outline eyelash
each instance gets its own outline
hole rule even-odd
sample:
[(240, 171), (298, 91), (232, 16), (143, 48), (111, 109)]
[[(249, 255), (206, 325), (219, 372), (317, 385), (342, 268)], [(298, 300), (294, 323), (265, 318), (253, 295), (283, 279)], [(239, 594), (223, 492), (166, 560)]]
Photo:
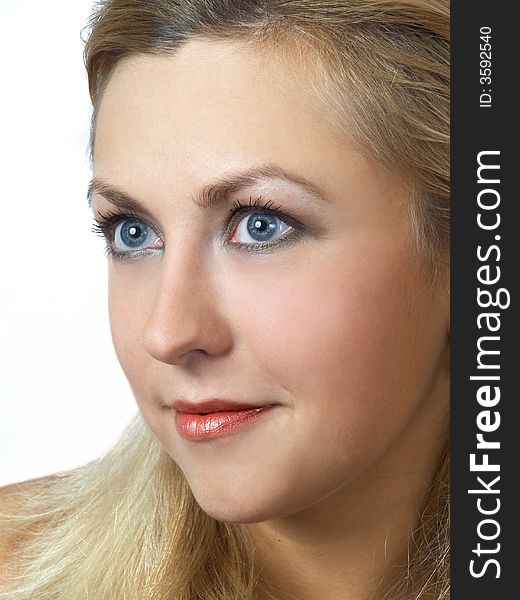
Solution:
[(150, 249), (125, 252), (114, 251), (111, 245), (114, 238), (114, 230), (118, 223), (127, 219), (137, 219), (145, 223), (151, 227), (158, 236), (159, 234), (155, 228), (153, 227), (136, 212), (129, 210), (124, 212), (110, 211), (103, 213), (99, 212), (92, 225), (92, 232), (97, 235), (105, 239), (106, 244), (104, 250), (106, 255), (110, 258), (121, 260), (133, 257), (137, 257), (142, 254), (149, 253)]
[[(281, 210), (281, 205), (273, 206), (273, 202), (269, 200), (263, 202), (260, 195), (253, 201), (251, 196), (249, 202), (244, 204), (237, 198), (233, 203), (228, 218), (229, 223), (226, 228), (225, 233), (227, 238), (239, 220), (237, 217), (241, 215), (254, 212), (255, 208), (260, 209), (267, 214), (277, 217), (292, 227), (293, 231), (283, 236), (276, 241), (257, 244), (236, 243), (232, 246), (243, 251), (264, 252), (274, 246), (283, 244), (295, 235), (301, 234), (305, 228), (292, 217)], [(98, 213), (92, 225), (92, 232), (106, 240), (105, 253), (108, 257), (120, 260), (131, 258), (137, 258), (144, 254), (148, 254), (152, 249), (137, 250), (126, 252), (114, 251), (111, 245), (113, 241), (115, 227), (122, 221), (134, 218), (146, 223), (160, 238), (160, 232), (137, 213), (133, 211), (117, 212)]]

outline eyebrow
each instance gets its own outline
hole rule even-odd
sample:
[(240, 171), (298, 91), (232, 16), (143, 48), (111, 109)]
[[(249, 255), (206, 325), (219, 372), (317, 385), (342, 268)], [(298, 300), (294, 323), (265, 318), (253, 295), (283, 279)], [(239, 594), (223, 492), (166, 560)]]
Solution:
[[(321, 203), (326, 202), (327, 198), (323, 190), (317, 185), (285, 169), (273, 164), (269, 164), (252, 168), (220, 178), (215, 182), (204, 186), (196, 195), (191, 197), (196, 204), (204, 208), (214, 207), (226, 201), (231, 193), (236, 192), (241, 188), (253, 185), (267, 179), (279, 179), (296, 185), (304, 189), (316, 200)], [(89, 184), (87, 194), (88, 203), (91, 207), (93, 194), (98, 193), (108, 201), (117, 206), (128, 210), (139, 211), (151, 216), (149, 211), (136, 199), (124, 192), (94, 177)]]

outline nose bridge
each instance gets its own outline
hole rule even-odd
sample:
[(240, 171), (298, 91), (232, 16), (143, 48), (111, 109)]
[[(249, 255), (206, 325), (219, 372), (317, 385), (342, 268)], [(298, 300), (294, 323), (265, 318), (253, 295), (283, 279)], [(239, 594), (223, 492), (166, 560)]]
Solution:
[(222, 316), (218, 312), (217, 302), (218, 294), (214, 291), (207, 258), (189, 243), (180, 242), (167, 249), (163, 257), (160, 276), (148, 319), (143, 330), (143, 345), (148, 353), (160, 361), (172, 364), (181, 362), (186, 354), (195, 349), (211, 354), (223, 351), (230, 342)]

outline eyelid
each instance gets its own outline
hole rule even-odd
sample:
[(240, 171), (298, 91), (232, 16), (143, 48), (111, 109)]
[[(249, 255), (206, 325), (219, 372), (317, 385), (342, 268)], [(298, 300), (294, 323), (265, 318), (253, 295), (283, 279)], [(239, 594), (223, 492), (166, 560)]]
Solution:
[(95, 210), (94, 213), (95, 228), (97, 232), (109, 232), (113, 236), (115, 229), (119, 222), (129, 219), (135, 219), (143, 222), (148, 226), (164, 241), (164, 237), (162, 233), (155, 223), (151, 222), (148, 218), (142, 216), (136, 211), (120, 209), (117, 209), (113, 211), (102, 212), (99, 210)]
[(235, 200), (229, 214), (228, 220), (229, 222), (225, 232), (227, 237), (231, 234), (235, 226), (240, 220), (240, 216), (247, 214), (251, 214), (255, 212), (263, 212), (277, 217), (295, 229), (305, 232), (309, 229), (296, 218), (285, 212), (281, 205), (277, 205), (273, 206), (273, 202), (269, 200), (264, 203), (259, 203), (260, 195), (253, 203), (250, 195), (248, 204), (244, 204), (238, 199)]
[[(228, 218), (228, 224), (224, 232), (222, 240), (222, 248), (228, 247), (239, 251), (259, 254), (275, 252), (296, 242), (307, 234), (309, 229), (296, 218), (285, 212), (281, 205), (273, 206), (273, 201), (260, 202), (261, 195), (252, 203), (252, 197), (249, 198), (249, 202), (245, 204), (238, 199), (234, 202)], [(266, 241), (254, 243), (252, 242), (231, 242), (231, 239), (234, 235), (243, 219), (255, 213), (271, 215), (278, 219), (292, 230), (283, 232), (281, 236)]]
[(146, 223), (154, 229), (155, 231), (160, 232), (161, 228), (157, 220), (152, 217), (148, 212), (143, 212), (137, 209), (135, 210), (131, 208), (120, 207), (110, 204), (108, 209), (104, 211), (93, 207), (94, 215), (114, 217), (129, 217), (138, 219)]
[[(229, 211), (221, 238), (222, 245), (257, 252), (272, 250), (277, 246), (282, 246), (299, 238), (310, 230), (297, 219), (286, 213), (280, 205), (276, 205), (270, 200), (260, 202), (261, 194), (253, 203), (251, 195), (247, 204), (243, 203), (237, 198)], [(159, 227), (148, 218), (144, 216), (137, 211), (118, 208), (104, 212), (93, 207), (94, 219), (93, 232), (106, 238), (107, 244), (107, 252), (116, 258), (137, 258), (146, 253), (164, 251), (165, 238)], [(255, 243), (238, 243), (229, 241), (238, 224), (244, 215), (256, 213), (254, 212), (269, 214), (275, 216), (293, 229), (270, 241)], [(116, 228), (122, 221), (134, 218), (149, 226), (162, 241), (163, 245), (161, 249), (146, 248), (124, 251), (113, 249)]]
[[(136, 259), (147, 255), (161, 253), (164, 248), (164, 239), (157, 227), (146, 218), (132, 210), (116, 209), (117, 210), (104, 213), (99, 210), (94, 210), (94, 222), (92, 226), (92, 231), (105, 239), (105, 252), (108, 257), (117, 260)], [(116, 226), (128, 219), (134, 219), (140, 221), (148, 226), (162, 242), (162, 247), (158, 248), (143, 248), (124, 250), (119, 250), (114, 248)]]

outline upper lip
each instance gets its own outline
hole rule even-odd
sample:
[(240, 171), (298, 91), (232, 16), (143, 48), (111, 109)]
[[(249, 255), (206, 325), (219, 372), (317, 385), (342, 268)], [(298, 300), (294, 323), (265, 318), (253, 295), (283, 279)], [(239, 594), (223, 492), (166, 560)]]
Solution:
[(189, 402), (181, 400), (176, 400), (170, 406), (180, 412), (201, 414), (229, 410), (245, 410), (263, 407), (268, 405), (268, 403), (260, 404), (251, 404), (221, 399), (210, 399), (197, 402)]

